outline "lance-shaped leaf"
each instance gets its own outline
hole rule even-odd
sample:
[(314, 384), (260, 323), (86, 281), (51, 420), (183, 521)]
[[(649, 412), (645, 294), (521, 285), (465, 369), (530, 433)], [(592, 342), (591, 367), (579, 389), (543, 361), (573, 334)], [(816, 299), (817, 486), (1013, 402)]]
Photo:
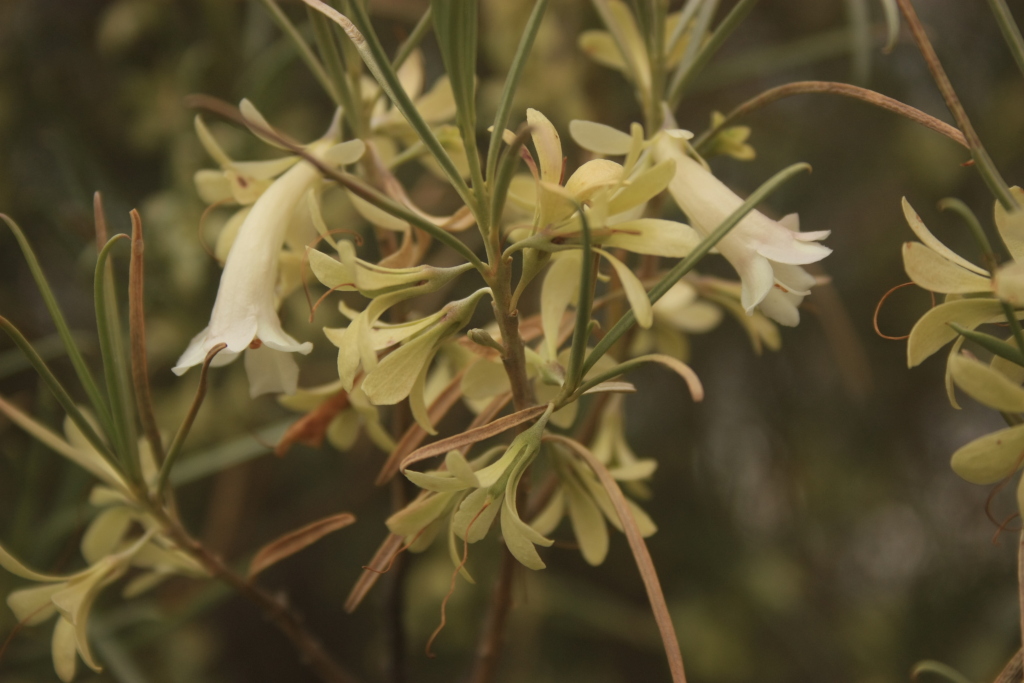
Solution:
[(579, 545), (581, 554), (587, 563), (594, 567), (602, 564), (607, 555), (609, 547), (609, 536), (604, 517), (597, 504), (573, 478), (563, 479), (563, 485), (568, 505), (568, 511), (574, 534)]
[(945, 258), (934, 250), (919, 242), (908, 242), (903, 245), (904, 267), (909, 277), (918, 285), (928, 290), (940, 293), (963, 293), (986, 292), (991, 290), (991, 284), (988, 278), (967, 269)]
[(572, 120), (569, 124), (570, 135), (579, 146), (587, 150), (600, 154), (611, 156), (623, 156), (629, 153), (632, 145), (631, 135), (607, 125), (585, 120)]
[(392, 405), (409, 395), (421, 374), (434, 358), (442, 342), (463, 327), (472, 316), (478, 301), (491, 290), (484, 288), (465, 299), (447, 304), (434, 325), (412, 337), (396, 350), (387, 356), (374, 368), (368, 372), (362, 384), (363, 390), (372, 403), (379, 405)]
[(918, 365), (956, 337), (958, 333), (949, 325), (953, 322), (970, 331), (984, 323), (999, 319), (1003, 312), (1002, 304), (996, 299), (982, 298), (980, 299), (962, 299), (945, 302), (931, 309), (923, 315), (913, 327), (908, 338), (908, 367), (914, 367)]
[(675, 221), (651, 218), (643, 218), (610, 225), (604, 230), (594, 232), (594, 241), (606, 247), (619, 248), (635, 253), (675, 258), (686, 257), (701, 241), (700, 235), (691, 227)]
[(627, 299), (632, 309), (638, 325), (642, 328), (650, 328), (653, 322), (652, 304), (643, 285), (633, 272), (623, 263), (606, 251), (598, 249), (596, 251), (612, 265), (621, 283)]
[(902, 207), (906, 221), (917, 237), (928, 247), (947, 260), (981, 276), (988, 277), (987, 271), (973, 264), (954, 252), (940, 241), (931, 233), (917, 213), (905, 198), (902, 198)]

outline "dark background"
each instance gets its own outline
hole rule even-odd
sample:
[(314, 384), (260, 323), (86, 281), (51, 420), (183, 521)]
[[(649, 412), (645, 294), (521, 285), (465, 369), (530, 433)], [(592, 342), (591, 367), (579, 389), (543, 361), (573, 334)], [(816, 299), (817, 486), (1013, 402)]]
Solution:
[[(947, 466), (954, 448), (1001, 425), (1000, 417), (965, 398), (959, 412), (944, 398), (942, 353), (915, 370), (906, 369), (904, 342), (882, 340), (872, 331), (872, 311), (887, 289), (904, 282), (899, 245), (912, 237), (899, 208), (905, 195), (942, 240), (976, 260), (965, 226), (934, 207), (946, 195), (962, 198), (991, 230), (992, 200), (963, 150), (948, 140), (865, 104), (823, 95), (802, 95), (749, 115), (756, 161), (715, 160), (716, 173), (742, 194), (793, 161), (808, 161), (815, 171), (792, 182), (769, 202), (777, 215), (798, 210), (804, 230), (830, 229), (833, 254), (820, 265), (833, 281), (806, 300), (801, 327), (783, 332), (783, 350), (756, 357), (735, 321), (693, 341), (692, 363), (706, 384), (707, 400), (695, 407), (676, 378), (654, 370), (635, 375), (641, 393), (627, 399), (628, 435), (636, 453), (660, 461), (647, 508), (661, 530), (648, 542), (669, 600), (691, 681), (884, 683), (906, 680), (915, 661), (941, 659), (976, 681), (991, 680), (1019, 644), (1014, 531), (999, 534), (984, 512), (990, 490), (960, 481)], [(276, 123), (301, 139), (313, 138), (329, 120), (330, 105), (258, 3), (217, 0), (7, 0), (0, 4), (0, 208), (28, 231), (73, 326), (93, 351), (91, 194), (101, 189), (114, 231), (128, 229), (127, 210), (138, 206), (146, 223), (150, 345), (161, 423), (170, 430), (182, 416), (196, 384), (194, 374), (176, 380), (168, 369), (191, 336), (205, 325), (219, 272), (198, 241), (202, 206), (191, 185), (192, 172), (211, 164), (196, 141), (184, 95), (202, 91), (234, 102), (248, 96)], [(459, 585), (432, 660), (422, 654), (452, 572), (444, 551), (423, 554), (383, 581), (354, 616), (340, 610), (346, 594), (383, 535), (389, 495), (371, 486), (382, 455), (363, 442), (351, 454), (295, 448), (285, 459), (261, 457), (180, 489), (184, 515), (198, 535), (229, 558), (243, 557), (279, 534), (334, 511), (352, 510), (361, 520), (266, 573), (265, 583), (285, 591), (328, 645), (368, 681), (389, 680), (389, 586), (398, 576), (405, 583), (408, 681), (460, 681), (471, 659), (499, 548), (492, 536), (474, 554), (478, 586)], [(803, 79), (856, 81), (949, 121), (941, 100), (907, 35), (889, 56), (880, 53), (884, 30), (879, 5), (855, 0), (764, 0), (730, 40), (677, 113), (681, 126), (700, 132), (715, 109), (726, 111), (770, 86)], [(572, 549), (547, 551), (548, 571), (521, 575), (500, 681), (668, 681), (656, 629), (625, 540), (616, 534), (607, 563), (590, 569)], [(216, 587), (176, 580), (147, 598), (124, 603), (110, 589), (95, 612), (93, 631), (107, 681), (306, 681), (289, 647), (249, 604)], [(1010, 184), (1021, 178), (1024, 86), (984, 2), (919, 2), (922, 18), (983, 141)], [(36, 568), (58, 571), (76, 568), (78, 536), (89, 517), (89, 479), (0, 419), (0, 540)], [(519, 104), (541, 108), (562, 130), (570, 118), (590, 118), (621, 127), (639, 115), (620, 76), (586, 61), (574, 45), (577, 32), (598, 22), (587, 2), (553, 1)], [(249, 402), (240, 363), (215, 375), (206, 409), (189, 443), (200, 451), (237, 438), (254, 454), (288, 416), (270, 398)], [(45, 349), (54, 347), (51, 326), (14, 240), (0, 234), (0, 311)], [(483, 3), (481, 90), (485, 117), (530, 4), (492, 0)], [(0, 665), (4, 681), (56, 681), (49, 663), (49, 625), (18, 632)], [(0, 341), (0, 390), (58, 426), (61, 412), (7, 341)], [(929, 305), (928, 294), (909, 288), (895, 293), (879, 320), (889, 334), (904, 334)], [(379, 0), (373, 4), (385, 42), (393, 43), (409, 30), (423, 3)], [(309, 383), (329, 380), (334, 350), (308, 325), (302, 338), (318, 341), (302, 377)], [(238, 159), (269, 153), (245, 134), (217, 127)], [(870, 12), (870, 53), (850, 51), (857, 38), (849, 19), (860, 7)], [(999, 521), (1015, 511), (1011, 486), (990, 503)], [(0, 616), (0, 636), (15, 626), (6, 608)], [(301, 331), (304, 302), (294, 301), (292, 318)], [(297, 20), (305, 17), (297, 3), (282, 3)], [(428, 37), (427, 52), (436, 76), (436, 48)], [(2, 573), (0, 593), (20, 584)], [(563, 135), (572, 168), (578, 150)], [(55, 353), (54, 367), (69, 377), (67, 364)]]

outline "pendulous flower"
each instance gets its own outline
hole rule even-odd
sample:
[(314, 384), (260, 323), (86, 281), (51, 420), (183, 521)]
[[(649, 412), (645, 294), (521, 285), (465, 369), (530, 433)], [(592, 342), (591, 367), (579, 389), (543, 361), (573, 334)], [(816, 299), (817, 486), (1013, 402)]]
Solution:
[[(301, 200), (322, 181), (320, 171), (308, 161), (299, 161), (278, 178), (258, 197), (242, 223), (226, 260), (209, 326), (193, 338), (173, 369), (178, 375), (203, 362), (210, 350), (222, 343), (227, 345), (211, 364), (218, 366), (229, 363), (246, 351), (245, 365), (252, 397), (267, 393), (293, 393), (297, 387), (298, 366), (290, 354), (295, 352), (306, 354), (313, 348), (310, 342), (301, 343), (283, 331), (277, 312), (278, 300), (276, 288), (280, 255), (292, 217)], [(353, 163), (362, 155), (364, 144), (357, 139), (337, 145), (332, 132), (308, 146), (308, 153), (327, 163), (342, 165)]]
[[(817, 243), (829, 235), (829, 231), (799, 232), (799, 226), (794, 222), (774, 221), (755, 209), (718, 243), (718, 249), (731, 263), (742, 279), (741, 305), (749, 315), (758, 307), (766, 315), (782, 325), (795, 326), (799, 321), (798, 306), (816, 279), (799, 266), (819, 261), (831, 253), (831, 249)], [(686, 154), (675, 139), (665, 134), (659, 134), (654, 140), (652, 149), (656, 160), (673, 159), (676, 164), (676, 172), (668, 186), (669, 192), (700, 233), (707, 237), (744, 201), (696, 160)]]

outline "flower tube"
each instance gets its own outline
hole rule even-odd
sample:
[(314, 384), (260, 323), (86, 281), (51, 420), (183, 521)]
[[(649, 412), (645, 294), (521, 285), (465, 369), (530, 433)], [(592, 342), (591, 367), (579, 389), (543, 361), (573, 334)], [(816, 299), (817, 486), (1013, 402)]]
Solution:
[[(211, 349), (222, 343), (228, 345), (211, 364), (219, 366), (229, 363), (246, 350), (245, 366), (249, 379), (251, 397), (275, 392), (293, 393), (297, 387), (298, 366), (290, 354), (295, 352), (306, 354), (313, 348), (310, 342), (301, 343), (283, 331), (277, 312), (276, 288), (279, 260), (291, 218), (301, 199), (321, 182), (320, 171), (308, 161), (300, 161), (275, 180), (257, 200), (242, 224), (226, 261), (209, 326), (193, 338), (173, 369), (179, 376), (191, 367), (202, 363)], [(310, 154), (335, 163), (352, 163), (362, 154), (363, 144), (358, 140), (336, 145), (333, 140), (323, 139), (307, 147)]]

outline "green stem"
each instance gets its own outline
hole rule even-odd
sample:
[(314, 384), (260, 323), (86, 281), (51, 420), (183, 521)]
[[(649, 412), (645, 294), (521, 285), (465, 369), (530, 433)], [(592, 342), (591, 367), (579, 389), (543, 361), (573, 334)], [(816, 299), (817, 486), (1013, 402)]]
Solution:
[(160, 468), (155, 493), (157, 500), (161, 497), (167, 485), (171, 472), (176, 461), (181, 452), (184, 442), (201, 407), (206, 395), (208, 374), (210, 365), (216, 355), (228, 346), (222, 343), (215, 346), (208, 352), (202, 367), (198, 387), (192, 403), (173, 440), (168, 449), (166, 457)]
[(589, 223), (582, 207), (577, 206), (577, 210), (581, 221), (581, 255), (582, 259), (581, 264), (579, 292), (579, 300), (576, 307), (576, 317), (571, 345), (571, 350), (562, 393), (568, 396), (578, 387), (583, 376), (583, 364), (585, 359), (588, 339), (590, 335), (594, 290), (596, 284), (594, 256), (592, 248)]

